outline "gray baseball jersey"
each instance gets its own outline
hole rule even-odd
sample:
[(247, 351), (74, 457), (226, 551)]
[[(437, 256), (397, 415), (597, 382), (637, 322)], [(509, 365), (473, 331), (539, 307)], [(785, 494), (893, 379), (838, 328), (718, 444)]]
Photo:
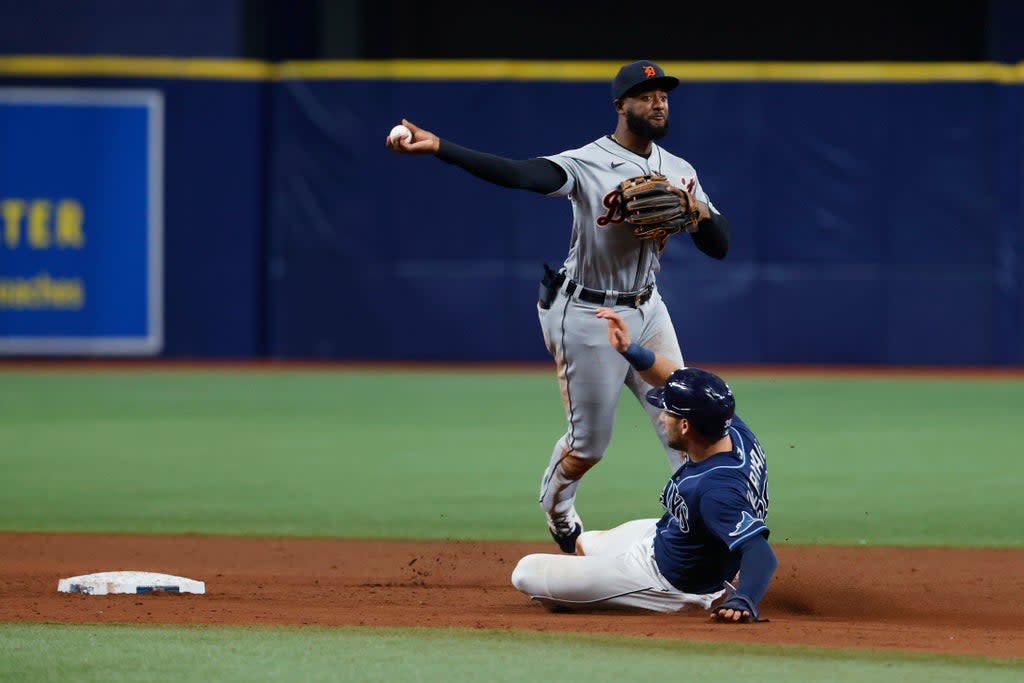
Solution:
[(635, 239), (627, 228), (622, 225), (624, 219), (620, 204), (619, 184), (627, 178), (654, 173), (666, 176), (673, 185), (690, 191), (697, 200), (704, 201), (714, 211), (713, 205), (701, 186), (692, 165), (655, 144), (649, 157), (645, 158), (626, 149), (608, 137), (603, 137), (583, 147), (544, 157), (562, 167), (568, 175), (566, 183), (549, 196), (568, 196), (573, 206), (573, 226), (570, 250), (564, 265), (570, 278), (589, 288), (625, 292), (638, 290), (653, 282), (660, 269), (657, 241)]

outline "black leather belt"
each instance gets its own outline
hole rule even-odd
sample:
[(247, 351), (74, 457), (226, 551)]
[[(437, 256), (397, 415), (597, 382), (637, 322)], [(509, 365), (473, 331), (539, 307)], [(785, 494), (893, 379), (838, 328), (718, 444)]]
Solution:
[[(637, 292), (620, 293), (614, 301), (614, 305), (637, 308), (649, 300), (653, 291), (654, 284), (650, 284)], [(605, 305), (606, 297), (605, 291), (586, 288), (570, 279), (565, 291), (567, 295), (572, 296), (575, 291), (579, 290), (578, 298), (583, 301), (594, 304)]]

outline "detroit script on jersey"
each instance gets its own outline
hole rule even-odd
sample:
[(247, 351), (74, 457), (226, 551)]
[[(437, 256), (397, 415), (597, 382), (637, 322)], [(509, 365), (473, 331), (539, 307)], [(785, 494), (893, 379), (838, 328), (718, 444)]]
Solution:
[(739, 569), (739, 555), (733, 552), (741, 543), (755, 535), (770, 533), (765, 523), (769, 504), (765, 453), (757, 439), (744, 422), (736, 415), (729, 430), (734, 445), (731, 451), (716, 454), (698, 463), (687, 462), (675, 472), (663, 490), (660, 501), (666, 512), (659, 522), (654, 544), (655, 559), (662, 574), (679, 589), (686, 592), (704, 594), (722, 590), (725, 581), (732, 581)]

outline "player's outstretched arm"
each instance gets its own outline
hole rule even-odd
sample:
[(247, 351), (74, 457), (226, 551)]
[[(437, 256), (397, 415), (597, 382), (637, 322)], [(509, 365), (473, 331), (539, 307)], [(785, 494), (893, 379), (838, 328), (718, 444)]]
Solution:
[(678, 365), (663, 356), (656, 354), (641, 346), (632, 343), (629, 334), (628, 327), (619, 315), (609, 308), (602, 307), (597, 309), (596, 316), (605, 320), (608, 325), (608, 336), (609, 342), (619, 353), (623, 354), (645, 382), (653, 386), (659, 387), (663, 385), (674, 371), (679, 369)]
[(547, 195), (562, 187), (567, 179), (566, 171), (550, 160), (539, 158), (520, 160), (509, 159), (460, 146), (448, 140), (443, 140), (433, 133), (418, 127), (406, 119), (402, 119), (402, 123), (412, 134), (411, 140), (392, 140), (389, 135), (385, 145), (395, 152), (409, 154), (432, 154), (442, 161), (459, 167), (481, 179), (507, 188), (528, 190)]

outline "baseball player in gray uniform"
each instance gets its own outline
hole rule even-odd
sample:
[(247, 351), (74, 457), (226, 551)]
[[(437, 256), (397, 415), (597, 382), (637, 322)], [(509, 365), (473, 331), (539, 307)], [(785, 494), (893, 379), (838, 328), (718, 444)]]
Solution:
[(537, 308), (544, 341), (553, 357), (567, 418), (567, 430), (556, 442), (541, 481), (539, 502), (547, 517), (549, 532), (564, 552), (572, 554), (584, 526), (575, 506), (578, 482), (602, 458), (610, 442), (621, 388), (625, 384), (646, 409), (663, 445), (673, 472), (683, 463), (679, 453), (668, 445), (658, 410), (643, 399), (650, 387), (605, 340), (604, 324), (593, 315), (597, 307), (609, 306), (621, 315), (639, 343), (681, 367), (684, 362), (673, 324), (655, 282), (666, 240), (639, 240), (625, 222), (619, 186), (623, 180), (654, 173), (668, 178), (683, 207), (700, 210), (696, 228), (688, 232), (695, 247), (716, 260), (727, 256), (729, 236), (728, 222), (713, 205), (691, 164), (654, 143), (669, 131), (669, 92), (680, 83), (651, 61), (639, 61), (622, 66), (612, 81), (611, 95), (618, 122), (614, 132), (581, 147), (545, 157), (513, 160), (461, 147), (403, 119), (402, 123), (413, 133), (410, 140), (387, 138), (386, 146), (399, 154), (432, 154), (487, 181), (509, 188), (530, 190), (548, 196), (569, 198), (573, 219), (569, 253), (558, 271), (545, 266)]

